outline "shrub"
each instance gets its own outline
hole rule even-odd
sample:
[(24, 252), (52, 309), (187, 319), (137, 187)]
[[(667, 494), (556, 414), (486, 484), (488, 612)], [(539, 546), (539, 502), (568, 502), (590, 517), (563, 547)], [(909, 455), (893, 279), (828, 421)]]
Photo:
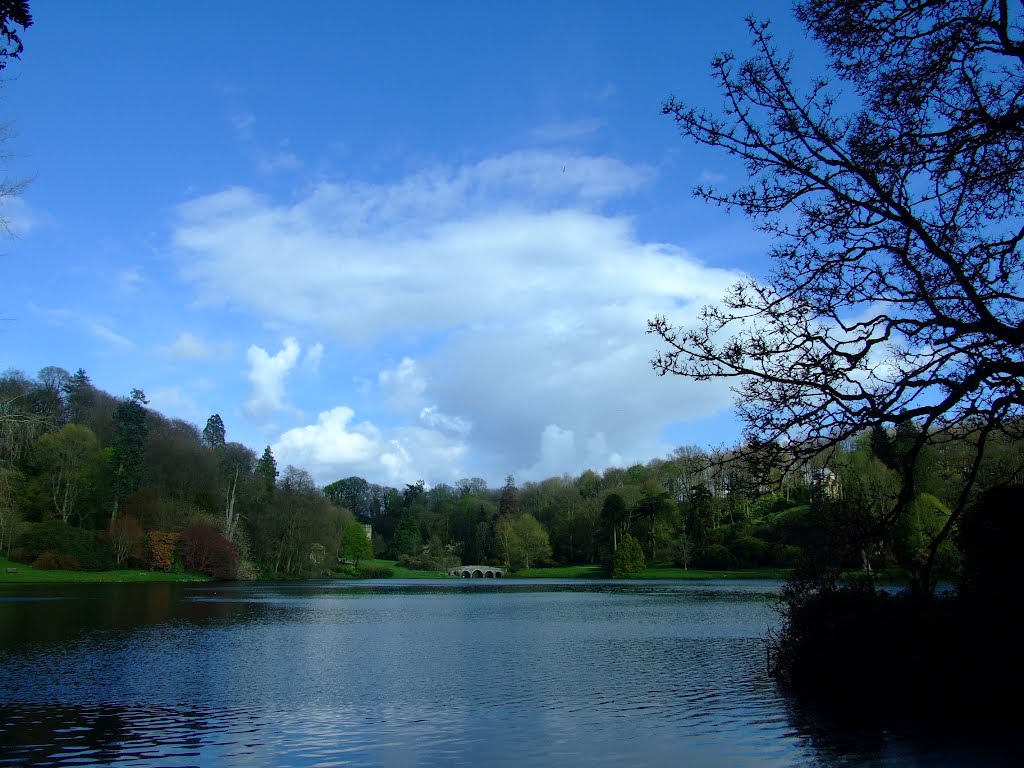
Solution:
[(739, 567), (746, 568), (754, 568), (766, 564), (768, 545), (760, 539), (752, 536), (741, 536), (730, 544), (729, 550)]
[(79, 570), (79, 564), (76, 558), (70, 555), (62, 554), (58, 554), (47, 551), (40, 554), (31, 564), (34, 568), (45, 570)]
[(103, 548), (97, 545), (96, 534), (91, 531), (71, 526), (60, 520), (50, 520), (33, 526), (18, 538), (15, 553), (21, 562), (33, 563), (44, 553), (48, 552), (57, 557), (73, 558), (82, 570), (105, 570), (113, 567), (112, 557)]
[(167, 572), (171, 571), (174, 565), (174, 552), (181, 534), (176, 533), (154, 532), (149, 533), (148, 539), (150, 552), (150, 570)]
[(364, 563), (360, 567), (356, 569), (358, 575), (363, 578), (373, 579), (386, 578), (392, 578), (394, 575), (394, 570), (390, 566), (378, 565)]
[(706, 550), (700, 560), (700, 565), (706, 569), (715, 570), (728, 570), (736, 567), (736, 560), (726, 547), (720, 544), (712, 544)]
[(612, 558), (611, 578), (624, 578), (643, 570), (646, 566), (645, 558), (639, 543), (633, 536), (627, 533), (623, 537)]
[(196, 525), (182, 532), (178, 547), (182, 563), (186, 570), (200, 573), (222, 580), (234, 580), (237, 576), (238, 564), (237, 549), (216, 528), (206, 525)]
[(111, 526), (109, 534), (109, 541), (112, 553), (116, 562), (119, 566), (127, 560), (133, 561), (141, 558), (141, 546), (145, 537), (143, 530), (136, 519), (130, 515), (122, 515)]

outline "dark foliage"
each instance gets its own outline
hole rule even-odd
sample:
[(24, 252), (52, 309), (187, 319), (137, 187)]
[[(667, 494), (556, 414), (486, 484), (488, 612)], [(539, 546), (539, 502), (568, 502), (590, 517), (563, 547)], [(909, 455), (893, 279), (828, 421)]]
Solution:
[(59, 520), (50, 520), (33, 526), (16, 539), (12, 557), (22, 562), (32, 563), (45, 553), (57, 558), (73, 558), (82, 570), (105, 570), (113, 567), (113, 560), (107, 548), (100, 543), (95, 532), (71, 526)]
[[(878, 539), (914, 499), (917, 460), (926, 445), (954, 431), (979, 435), (964, 491), (931, 552), (932, 559), (967, 504), (988, 437), (995, 429), (1018, 433), (1024, 413), (1024, 228), (1024, 34), (1019, 7), (992, 0), (907, 3), (894, 0), (819, 0), (797, 3), (797, 15), (830, 58), (833, 82), (818, 78), (802, 88), (796, 84), (789, 59), (778, 52), (767, 23), (749, 20), (755, 55), (744, 62), (727, 53), (715, 58), (712, 71), (725, 99), (721, 114), (708, 113), (673, 98), (664, 107), (686, 138), (740, 158), (749, 173), (749, 183), (730, 192), (700, 187), (695, 193), (707, 201), (743, 211), (773, 238), (773, 269), (766, 280), (737, 283), (719, 305), (707, 307), (696, 327), (674, 327), (662, 316), (648, 326), (665, 343), (653, 366), (662, 374), (735, 381), (738, 413), (745, 422), (745, 440), (764, 473), (781, 465), (793, 468), (869, 428), (898, 429), (916, 424), (909, 442), (883, 458), (899, 461), (904, 487), (896, 503), (866, 536)], [(923, 588), (930, 588), (930, 561), (919, 573)]]
[(7, 66), (6, 58), (19, 58), (24, 49), (18, 28), (24, 30), (31, 26), (33, 21), (27, 0), (0, 0), (0, 37), (4, 42), (0, 42), (0, 72)]
[(236, 547), (224, 538), (216, 528), (206, 525), (197, 525), (182, 532), (178, 545), (178, 553), (186, 571), (201, 573), (220, 580), (232, 580), (238, 577), (238, 557)]
[(780, 632), (771, 639), (771, 671), (783, 688), (818, 700), (829, 706), (890, 716), (901, 712), (953, 720), (1010, 718), (1016, 711), (1003, 705), (1024, 684), (1024, 662), (1019, 655), (1016, 627), (1024, 602), (1016, 584), (1014, 549), (1024, 528), (1019, 508), (1023, 486), (1006, 486), (988, 491), (966, 514), (957, 541), (963, 555), (964, 571), (956, 591), (933, 595), (907, 590), (895, 592), (882, 589), (866, 579), (823, 581), (817, 568), (798, 572), (786, 585), (780, 606), (783, 622)]

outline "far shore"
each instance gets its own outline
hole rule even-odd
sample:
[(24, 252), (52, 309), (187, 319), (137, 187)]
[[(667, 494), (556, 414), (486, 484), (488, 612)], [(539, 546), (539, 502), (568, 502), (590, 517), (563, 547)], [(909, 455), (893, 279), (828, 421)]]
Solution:
[[(200, 573), (172, 573), (141, 568), (125, 568), (114, 570), (47, 570), (0, 557), (0, 587), (10, 584), (109, 584), (159, 582), (170, 583), (197, 583), (214, 581)], [(789, 568), (752, 568), (728, 570), (706, 570), (694, 568), (681, 568), (671, 563), (653, 563), (648, 567), (622, 581), (705, 581), (729, 579), (768, 580), (783, 581), (794, 572)], [(548, 579), (593, 580), (608, 579), (599, 565), (562, 565), (514, 570), (505, 569), (504, 579), (522, 579), (539, 580)], [(370, 569), (391, 571), (389, 579), (441, 579), (455, 581), (461, 579), (439, 570), (414, 570), (400, 566), (393, 560), (366, 560), (361, 562)], [(902, 574), (893, 572), (880, 580), (882, 584), (899, 585), (906, 581)], [(341, 581), (367, 581), (347, 574), (335, 573), (329, 578)]]
[(0, 556), (0, 585), (27, 583), (118, 583), (171, 582), (206, 582), (211, 580), (207, 577), (199, 574), (158, 572), (135, 568), (103, 571), (52, 570), (38, 569), (22, 563), (10, 561)]
[[(204, 582), (211, 581), (208, 577), (198, 574), (151, 571), (137, 568), (101, 571), (44, 570), (0, 557), (0, 585), (26, 583), (95, 583)], [(656, 563), (626, 580), (649, 580), (786, 579), (791, 573), (790, 569), (770, 568), (713, 571), (700, 569), (684, 569), (668, 563)], [(603, 579), (607, 577), (599, 565), (578, 565), (541, 567), (505, 572), (504, 578), (527, 579)], [(407, 569), (390, 560), (372, 560), (365, 563), (380, 568), (391, 568), (393, 579), (459, 579), (440, 571), (420, 571)], [(332, 578), (350, 578), (336, 576)]]

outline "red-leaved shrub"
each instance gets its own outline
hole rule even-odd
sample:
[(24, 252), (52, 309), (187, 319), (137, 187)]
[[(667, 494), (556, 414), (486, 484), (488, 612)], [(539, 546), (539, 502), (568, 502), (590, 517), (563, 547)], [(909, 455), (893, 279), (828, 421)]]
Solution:
[(177, 551), (186, 570), (201, 573), (217, 579), (228, 580), (237, 578), (238, 560), (236, 546), (230, 542), (214, 527), (207, 525), (196, 525), (182, 532)]

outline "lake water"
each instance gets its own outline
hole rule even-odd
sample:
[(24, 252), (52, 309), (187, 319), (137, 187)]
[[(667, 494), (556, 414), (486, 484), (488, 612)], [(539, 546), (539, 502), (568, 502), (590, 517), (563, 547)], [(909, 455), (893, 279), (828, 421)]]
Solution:
[(765, 635), (777, 622), (774, 603), (780, 584), (761, 581), (665, 582), (389, 581), (174, 585), (166, 584), (0, 586), (0, 766), (560, 766), (990, 766), (1018, 764), (1017, 742), (984, 734), (854, 730), (787, 701), (766, 675)]

